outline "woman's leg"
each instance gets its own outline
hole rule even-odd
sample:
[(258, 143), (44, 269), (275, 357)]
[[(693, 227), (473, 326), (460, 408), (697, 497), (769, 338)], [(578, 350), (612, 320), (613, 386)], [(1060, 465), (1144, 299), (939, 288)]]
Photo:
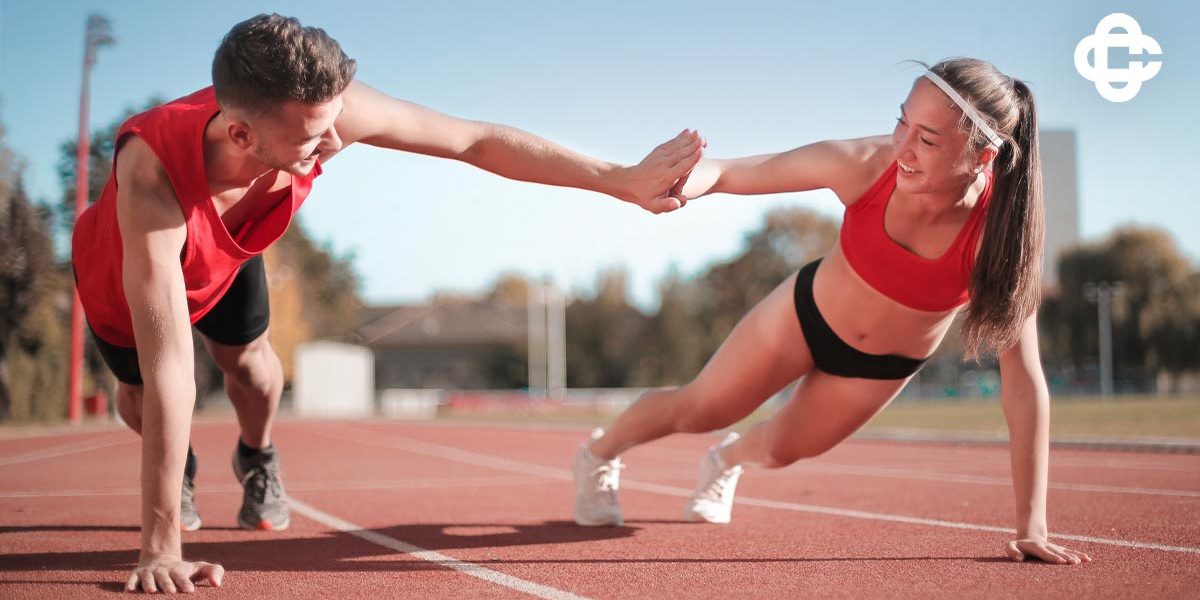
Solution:
[(706, 432), (733, 424), (746, 416), (786, 385), (812, 369), (813, 361), (797, 319), (793, 297), (796, 275), (792, 274), (761, 301), (741, 320), (695, 379), (682, 387), (658, 389), (647, 393), (621, 415), (603, 437), (593, 441), (589, 448), (595, 457), (605, 460), (611, 459), (630, 448), (676, 432)]
[(771, 419), (755, 426), (736, 442), (722, 449), (721, 458), (728, 465), (751, 464), (772, 468), (783, 467), (803, 458), (814, 457), (827, 451), (846, 439), (888, 404), (909, 380), (878, 380), (839, 377), (815, 370), (803, 378), (787, 404)]

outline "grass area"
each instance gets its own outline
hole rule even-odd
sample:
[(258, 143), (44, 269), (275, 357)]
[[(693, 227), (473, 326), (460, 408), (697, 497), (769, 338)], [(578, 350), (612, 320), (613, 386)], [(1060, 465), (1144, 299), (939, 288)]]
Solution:
[[(1174, 437), (1200, 439), (1200, 396), (1162, 398), (1130, 396), (1106, 400), (1095, 397), (1057, 398), (1051, 402), (1051, 429), (1053, 437)], [(998, 401), (992, 402), (915, 402), (899, 403), (887, 408), (867, 426), (866, 431), (877, 432), (889, 429), (911, 429), (988, 434), (1002, 434), (1007, 432), (1002, 410)]]
[[(1056, 438), (1133, 438), (1146, 437), (1200, 439), (1200, 395), (1174, 397), (1126, 396), (1106, 400), (1098, 397), (1058, 397), (1051, 401), (1051, 434)], [(945, 401), (902, 401), (890, 406), (877, 416), (863, 429), (866, 433), (881, 433), (890, 430), (920, 431), (933, 434), (958, 433), (977, 435), (1006, 435), (1007, 429), (998, 399), (989, 401), (973, 400)], [(586, 426), (610, 424), (618, 415), (586, 407), (532, 409), (528, 407), (508, 409), (501, 405), (493, 405), (486, 410), (440, 411), (438, 419), (506, 423), (533, 423)], [(112, 423), (87, 423), (77, 428), (62, 424), (10, 423), (0, 423), (0, 439), (43, 433), (86, 432), (120, 427)], [(233, 420), (233, 410), (224, 404), (198, 411), (196, 420)], [(774, 415), (775, 408), (763, 408), (738, 425), (738, 430)]]
[[(1200, 396), (1169, 397), (1139, 396), (1123, 396), (1107, 400), (1096, 397), (1065, 397), (1053, 399), (1051, 406), (1052, 435), (1057, 438), (1127, 438), (1152, 437), (1200, 439)], [(988, 401), (979, 400), (902, 402), (891, 405), (864, 427), (865, 432), (878, 433), (898, 429), (923, 431), (933, 433), (960, 433), (976, 435), (1006, 435), (1007, 429), (999, 400)], [(617, 415), (582, 411), (533, 413), (519, 410), (507, 411), (497, 407), (493, 410), (441, 413), (438, 418), (502, 422), (524, 422), (585, 425), (610, 423)], [(749, 417), (736, 428), (743, 429), (774, 414), (775, 408), (764, 408)]]

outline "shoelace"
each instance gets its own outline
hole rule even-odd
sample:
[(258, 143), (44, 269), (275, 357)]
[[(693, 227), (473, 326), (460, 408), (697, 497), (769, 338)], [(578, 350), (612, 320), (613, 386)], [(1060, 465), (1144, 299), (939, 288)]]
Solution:
[(705, 488), (700, 495), (703, 499), (719, 502), (724, 502), (728, 493), (732, 491), (732, 487), (736, 482), (740, 474), (735, 467), (720, 472)]
[(604, 462), (595, 468), (591, 474), (597, 479), (597, 491), (606, 493), (604, 498), (615, 497), (615, 493), (619, 487), (619, 474), (620, 470), (624, 469), (624, 465), (620, 463)]
[(256, 502), (263, 503), (269, 491), (274, 498), (282, 495), (282, 486), (279, 480), (279, 467), (272, 463), (263, 465), (256, 465), (248, 470), (242, 479), (242, 483), (252, 494)]
[(189, 478), (185, 477), (181, 493), (181, 500), (184, 502), (191, 502), (194, 497), (194, 482)]

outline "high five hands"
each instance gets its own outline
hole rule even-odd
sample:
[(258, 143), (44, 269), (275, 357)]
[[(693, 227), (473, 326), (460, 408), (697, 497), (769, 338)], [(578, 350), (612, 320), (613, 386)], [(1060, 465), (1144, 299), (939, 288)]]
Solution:
[(684, 130), (674, 138), (656, 147), (637, 165), (625, 168), (622, 174), (625, 179), (624, 194), (617, 196), (624, 200), (633, 203), (652, 213), (658, 214), (673, 211), (686, 204), (686, 200), (680, 192), (689, 175), (701, 158), (706, 142), (696, 130)]

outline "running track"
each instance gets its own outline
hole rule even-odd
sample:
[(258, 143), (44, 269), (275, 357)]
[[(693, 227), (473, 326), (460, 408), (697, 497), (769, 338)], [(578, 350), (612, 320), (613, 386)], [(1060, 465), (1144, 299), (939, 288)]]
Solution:
[[(682, 505), (694, 481), (697, 460), (713, 436), (676, 436), (629, 452), (621, 487), (627, 522), (623, 528), (579, 528), (570, 523), (570, 458), (586, 433), (583, 429), (451, 423), (329, 422), (282, 421), (275, 432), (293, 505), (292, 527), (284, 533), (242, 532), (235, 525), (240, 493), (227, 462), (237, 431), (231, 422), (196, 424), (193, 438), (200, 460), (197, 499), (206, 528), (184, 535), (186, 557), (222, 563), (228, 570), (222, 589), (198, 588), (198, 594), (233, 599), (329, 597), (541, 597), (545, 598), (724, 597), (1002, 597), (1171, 598), (1200, 597), (1200, 456), (1055, 450), (1051, 459), (1050, 524), (1057, 540), (1092, 554), (1093, 563), (1070, 567), (1008, 562), (1000, 552), (1013, 513), (1006, 447), (852, 441), (815, 460), (777, 471), (751, 470), (743, 477), (731, 526), (682, 523)], [(0, 440), (0, 598), (66, 598), (106, 596), (119, 591), (138, 555), (138, 443), (133, 434), (115, 427), (24, 436), (9, 429)]]

